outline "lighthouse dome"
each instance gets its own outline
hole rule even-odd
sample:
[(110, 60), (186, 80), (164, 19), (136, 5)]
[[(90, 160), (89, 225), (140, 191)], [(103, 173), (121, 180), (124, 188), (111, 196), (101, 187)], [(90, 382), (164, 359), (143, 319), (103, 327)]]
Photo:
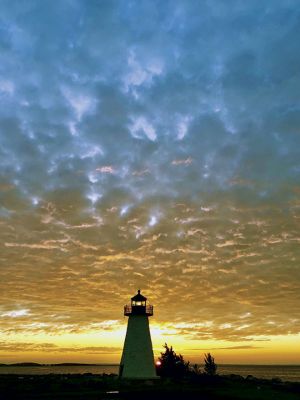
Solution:
[(147, 298), (143, 296), (140, 292), (140, 290), (138, 290), (138, 293), (130, 299), (132, 300), (130, 301), (138, 302), (142, 302), (147, 300)]

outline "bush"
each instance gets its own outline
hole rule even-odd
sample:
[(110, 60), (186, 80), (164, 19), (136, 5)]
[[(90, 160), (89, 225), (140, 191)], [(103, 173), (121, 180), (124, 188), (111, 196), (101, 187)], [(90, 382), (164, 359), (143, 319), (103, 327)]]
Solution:
[(161, 351), (161, 355), (158, 360), (160, 364), (157, 367), (157, 373), (159, 376), (173, 378), (182, 378), (189, 373), (189, 362), (185, 362), (181, 354), (177, 355), (174, 350), (172, 346), (170, 347), (165, 343), (164, 347), (166, 351), (162, 352)]
[(217, 365), (215, 364), (214, 357), (212, 357), (210, 353), (208, 353), (204, 355), (204, 363), (205, 363), (204, 367), (204, 371), (206, 374), (211, 376), (216, 375), (217, 369)]
[(198, 364), (194, 364), (194, 365), (190, 367), (190, 371), (193, 375), (197, 375), (197, 376), (201, 374), (202, 373), (199, 365)]

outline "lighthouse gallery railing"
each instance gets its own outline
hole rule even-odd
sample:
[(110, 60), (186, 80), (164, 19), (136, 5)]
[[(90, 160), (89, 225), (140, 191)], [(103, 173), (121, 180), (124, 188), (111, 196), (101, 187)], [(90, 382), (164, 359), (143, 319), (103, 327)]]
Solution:
[(153, 306), (151, 305), (141, 306), (137, 306), (125, 305), (124, 308), (124, 314), (125, 316), (134, 315), (143, 315), (152, 316), (153, 314)]

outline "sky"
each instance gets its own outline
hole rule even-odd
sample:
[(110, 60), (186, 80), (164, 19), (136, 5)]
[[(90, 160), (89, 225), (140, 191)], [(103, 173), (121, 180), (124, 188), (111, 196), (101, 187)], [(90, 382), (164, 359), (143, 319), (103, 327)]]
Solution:
[(139, 288), (155, 308), (150, 322), (154, 352), (158, 356), (165, 341), (192, 362), (202, 360), (204, 352), (211, 351), (218, 363), (273, 363), (300, 364), (300, 121), (299, 104), (300, 82), (300, 9), (298, 0), (156, 1), (107, 0), (21, 1), (2, 0), (0, 6), (0, 362), (119, 362), (128, 320), (123, 315), (123, 307)]

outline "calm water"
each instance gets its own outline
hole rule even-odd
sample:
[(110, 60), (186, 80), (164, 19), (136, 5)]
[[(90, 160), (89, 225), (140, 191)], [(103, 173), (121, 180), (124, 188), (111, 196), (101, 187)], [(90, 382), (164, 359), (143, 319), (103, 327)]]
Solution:
[(66, 366), (48, 366), (44, 366), (26, 367), (17, 366), (5, 367), (0, 367), (0, 374), (8, 374), (31, 375), (59, 374), (82, 374), (86, 373), (99, 374), (107, 373), (106, 374), (118, 373), (119, 365), (90, 365)]
[[(271, 379), (276, 377), (281, 379), (284, 381), (296, 381), (300, 382), (300, 366), (283, 366), (273, 365), (269, 366), (257, 365), (218, 365), (218, 372), (221, 374), (235, 374), (243, 376), (252, 375), (261, 378)], [(105, 374), (118, 373), (118, 365), (99, 365), (95, 366), (49, 366), (27, 367), (0, 367), (0, 374), (36, 375), (53, 374), (81, 374), (85, 373), (100, 374), (107, 373)]]
[(218, 373), (223, 374), (236, 374), (245, 377), (248, 375), (252, 375), (259, 378), (263, 378), (267, 379), (278, 378), (282, 379), (284, 381), (295, 381), (300, 382), (300, 366), (274, 365), (267, 366), (265, 365), (218, 365)]

